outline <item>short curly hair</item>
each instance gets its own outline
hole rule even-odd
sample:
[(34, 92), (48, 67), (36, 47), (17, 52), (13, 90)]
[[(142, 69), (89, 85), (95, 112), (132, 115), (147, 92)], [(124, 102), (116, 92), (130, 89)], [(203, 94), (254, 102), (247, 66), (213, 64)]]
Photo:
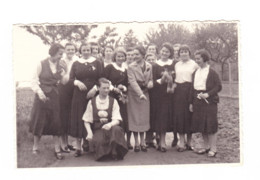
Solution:
[(64, 49), (64, 47), (62, 45), (58, 43), (53, 43), (55, 44), (52, 44), (49, 50), (49, 55), (52, 57), (56, 55), (60, 49)]
[(194, 54), (195, 55), (200, 55), (202, 58), (204, 62), (206, 62), (210, 60), (210, 56), (209, 52), (205, 49), (199, 49), (201, 50), (197, 50)]

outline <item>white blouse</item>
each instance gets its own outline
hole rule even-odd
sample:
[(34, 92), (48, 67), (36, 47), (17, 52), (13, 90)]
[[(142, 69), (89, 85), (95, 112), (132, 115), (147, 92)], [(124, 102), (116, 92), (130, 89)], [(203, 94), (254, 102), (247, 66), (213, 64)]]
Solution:
[(196, 71), (194, 81), (194, 89), (197, 90), (206, 90), (206, 82), (209, 71), (209, 65), (205, 66), (207, 67), (201, 68), (200, 68)]
[(67, 72), (64, 72), (66, 73), (62, 76), (61, 80), (61, 83), (65, 85), (66, 84), (68, 83), (71, 69), (72, 65), (74, 62), (79, 60), (80, 59), (76, 56), (73, 56), (71, 60), (67, 59), (69, 58), (65, 58), (64, 57), (63, 62), (64, 60), (67, 66)]
[[(83, 115), (82, 120), (89, 123), (93, 123), (93, 109), (91, 99), (88, 103), (85, 113)], [(117, 120), (122, 121), (122, 118), (120, 114), (120, 111), (118, 103), (116, 99), (114, 99), (114, 101), (112, 111), (112, 121), (113, 121)], [(109, 95), (105, 100), (101, 100), (99, 96), (96, 97), (96, 101), (97, 109), (100, 110), (104, 110), (108, 109), (109, 103)]]
[(197, 63), (193, 60), (189, 59), (191, 60), (185, 61), (187, 62), (180, 61), (176, 63), (175, 68), (176, 77), (175, 82), (179, 83), (192, 82), (192, 75), (194, 72), (198, 67)]

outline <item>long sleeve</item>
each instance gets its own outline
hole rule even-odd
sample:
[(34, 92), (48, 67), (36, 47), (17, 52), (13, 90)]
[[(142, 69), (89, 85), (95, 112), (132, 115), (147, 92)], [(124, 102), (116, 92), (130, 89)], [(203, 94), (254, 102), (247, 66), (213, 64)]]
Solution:
[(93, 123), (93, 109), (91, 99), (88, 103), (86, 110), (83, 115), (82, 119), (84, 122)]
[(31, 86), (33, 91), (36, 93), (43, 92), (40, 87), (39, 76), (42, 70), (41, 62), (39, 63), (38, 64), (36, 70), (34, 73), (33, 78), (31, 82)]
[(137, 94), (139, 96), (141, 96), (143, 93), (140, 87), (137, 82), (137, 80), (135, 76), (135, 73), (132, 67), (130, 66), (129, 65), (127, 73), (128, 76), (128, 80), (130, 85)]
[(207, 83), (212, 83), (212, 87), (214, 88), (212, 88), (207, 92), (209, 95), (210, 96), (217, 94), (222, 88), (221, 82), (218, 75), (215, 71), (211, 70), (210, 73), (212, 74), (211, 77), (212, 78), (208, 78), (210, 79), (208, 80), (213, 82), (209, 82)]
[(112, 121), (119, 120), (117, 121), (122, 121), (122, 118), (120, 112), (120, 108), (116, 99), (114, 99), (114, 102), (112, 110), (112, 119), (111, 117)]

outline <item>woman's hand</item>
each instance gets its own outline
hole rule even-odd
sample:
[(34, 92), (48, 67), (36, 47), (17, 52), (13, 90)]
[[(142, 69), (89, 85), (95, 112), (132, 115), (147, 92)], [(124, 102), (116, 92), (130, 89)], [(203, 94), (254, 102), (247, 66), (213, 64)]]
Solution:
[(109, 123), (108, 123), (104, 125), (103, 124), (102, 129), (109, 130), (111, 129), (112, 125)]
[(74, 85), (78, 87), (81, 91), (86, 91), (87, 90), (87, 86), (86, 88), (85, 84), (78, 80), (75, 80), (74, 83)]
[(209, 97), (208, 93), (201, 93), (199, 94), (200, 98), (205, 99)]
[(119, 89), (124, 92), (128, 91), (127, 90), (127, 89), (124, 85), (120, 84), (116, 87)]
[(87, 94), (86, 98), (89, 99), (94, 97), (96, 93), (97, 92), (95, 88), (92, 88)]
[(118, 88), (114, 87), (113, 90), (116, 94), (120, 94), (121, 92), (122, 91)]
[(92, 141), (91, 140), (93, 139), (93, 135), (92, 131), (90, 132), (88, 132), (88, 134), (86, 138), (86, 140)]
[(101, 117), (100, 122), (104, 124), (108, 122), (108, 119), (106, 118), (102, 118)]
[(44, 102), (47, 102), (45, 101), (49, 100), (49, 98), (45, 96), (45, 94), (41, 91), (40, 91), (37, 93), (40, 100)]
[(60, 60), (59, 63), (60, 67), (66, 72), (67, 72), (67, 65), (65, 61), (64, 60)]
[(148, 90), (149, 89), (153, 88), (153, 81), (149, 81), (147, 85)]
[(189, 111), (192, 112), (193, 112), (193, 105), (191, 103), (189, 106)]
[(147, 100), (147, 98), (143, 93), (140, 97), (140, 100)]

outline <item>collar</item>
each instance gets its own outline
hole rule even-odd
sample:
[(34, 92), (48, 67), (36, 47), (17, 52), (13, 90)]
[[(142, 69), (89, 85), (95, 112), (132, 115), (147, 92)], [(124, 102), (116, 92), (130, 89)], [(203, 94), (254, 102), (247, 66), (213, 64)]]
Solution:
[(170, 65), (174, 62), (172, 60), (168, 59), (167, 61), (163, 61), (160, 59), (156, 61), (156, 65), (157, 64), (160, 66)]
[(116, 63), (112, 62), (114, 63), (110, 63), (114, 66), (115, 69), (123, 72), (126, 70), (125, 64), (124, 66), (123, 62), (121, 67), (119, 67)]
[(101, 100), (99, 94), (96, 98), (99, 103), (104, 103), (108, 101), (109, 96), (105, 97), (107, 98), (103, 100)]
[(80, 58), (78, 61), (81, 63), (91, 63), (95, 61), (97, 59), (95, 57), (91, 56), (87, 59)]
[(57, 62), (52, 62), (50, 59), (49, 57), (48, 62), (53, 65), (57, 65)]
[(205, 70), (209, 70), (210, 66), (208, 63), (206, 66), (202, 68), (201, 67), (197, 68), (201, 71)]

